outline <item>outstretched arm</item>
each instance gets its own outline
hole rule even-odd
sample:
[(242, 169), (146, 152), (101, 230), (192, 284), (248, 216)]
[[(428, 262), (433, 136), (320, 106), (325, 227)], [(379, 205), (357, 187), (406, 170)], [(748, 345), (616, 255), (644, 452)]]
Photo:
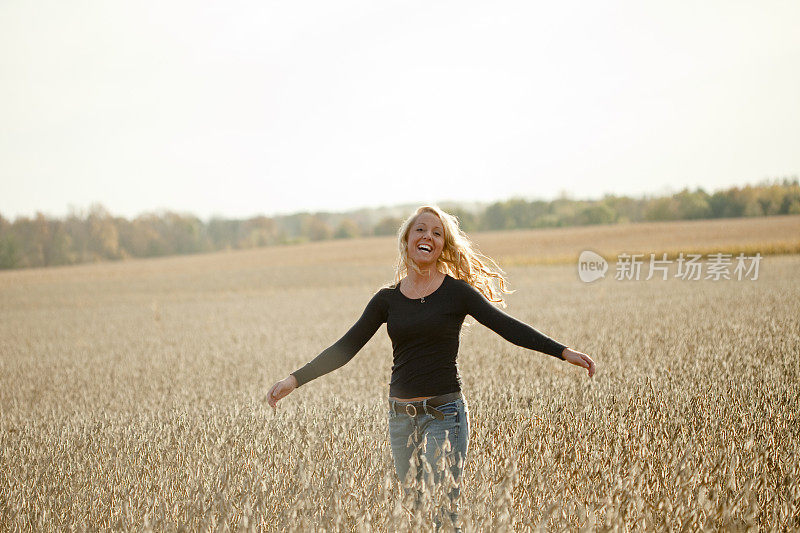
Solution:
[(587, 355), (569, 348), (535, 329), (529, 325), (509, 315), (495, 306), (473, 287), (467, 285), (465, 288), (467, 292), (466, 301), (467, 308), (466, 312), (472, 316), (479, 322), (497, 333), (507, 340), (519, 346), (538, 351), (587, 369), (590, 377), (594, 374), (595, 366), (591, 358)]
[(525, 323), (509, 315), (495, 306), (473, 287), (468, 285), (464, 288), (467, 292), (466, 299), (467, 313), (474, 317), (477, 321), (494, 331), (510, 342), (519, 346), (538, 351), (564, 360), (562, 353), (567, 347), (542, 333)]
[(314, 359), (301, 368), (295, 371), (283, 380), (273, 385), (268, 394), (268, 402), (273, 407), (281, 399), (298, 387), (314, 379), (332, 371), (342, 366), (351, 360), (356, 354), (369, 340), (385, 320), (385, 309), (381, 299), (377, 293), (370, 301), (359, 319), (338, 341), (326, 349)]

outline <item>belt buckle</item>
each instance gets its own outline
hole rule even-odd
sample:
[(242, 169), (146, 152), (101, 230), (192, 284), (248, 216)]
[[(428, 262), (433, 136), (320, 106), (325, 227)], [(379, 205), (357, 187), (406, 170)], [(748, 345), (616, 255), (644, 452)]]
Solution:
[[(417, 409), (415, 405), (411, 403), (409, 403), (405, 405), (405, 411), (408, 416), (415, 417), (417, 416)], [(413, 415), (409, 409), (410, 407), (412, 411), (413, 409)]]

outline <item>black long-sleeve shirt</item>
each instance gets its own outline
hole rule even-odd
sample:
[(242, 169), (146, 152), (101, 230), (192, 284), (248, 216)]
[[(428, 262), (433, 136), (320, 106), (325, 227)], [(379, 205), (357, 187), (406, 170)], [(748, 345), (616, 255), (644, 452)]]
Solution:
[(340, 367), (352, 359), (385, 321), (393, 347), (393, 363), (389, 395), (400, 398), (431, 396), (460, 391), (461, 383), (456, 364), (461, 326), (467, 314), (514, 344), (563, 359), (562, 352), (566, 347), (496, 307), (467, 282), (446, 275), (438, 289), (422, 300), (408, 298), (400, 291), (399, 284), (379, 290), (370, 300), (358, 321), (336, 342), (303, 367), (293, 373), (299, 386)]

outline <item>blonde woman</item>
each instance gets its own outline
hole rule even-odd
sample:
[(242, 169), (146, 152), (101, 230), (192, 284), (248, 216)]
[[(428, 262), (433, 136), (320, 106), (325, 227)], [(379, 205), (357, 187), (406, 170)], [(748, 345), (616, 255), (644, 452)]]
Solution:
[[(469, 435), (469, 420), (467, 404), (461, 393), (461, 383), (456, 364), (460, 330), (467, 314), (514, 344), (550, 355), (586, 369), (590, 377), (595, 373), (595, 363), (588, 355), (568, 348), (502, 311), (492, 303), (504, 305), (502, 294), (507, 292), (503, 273), (492, 260), (478, 253), (459, 227), (457, 219), (437, 207), (422, 206), (399, 229), (399, 257), (395, 283), (378, 291), (370, 300), (360, 318), (344, 336), (303, 367), (273, 385), (268, 394), (268, 402), (272, 407), (296, 388), (347, 363), (367, 342), (384, 322), (393, 346), (393, 364), (389, 392), (389, 432), (396, 473), (407, 487), (420, 480), (424, 469), (421, 461), (426, 461), (437, 474), (434, 482), (441, 482), (446, 471), (451, 474), (450, 521), (458, 525), (458, 506), (459, 486), (467, 454)], [(435, 469), (444, 461), (447, 471)]]

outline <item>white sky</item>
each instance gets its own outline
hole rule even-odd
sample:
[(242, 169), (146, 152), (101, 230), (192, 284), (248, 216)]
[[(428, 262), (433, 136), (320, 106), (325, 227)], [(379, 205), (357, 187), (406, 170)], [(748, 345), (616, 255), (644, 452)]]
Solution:
[(800, 1), (549, 1), (229, 0), (225, 1), (3, 0), (0, 4), (0, 213), (8, 218), (42, 211), (55, 217), (99, 201), (113, 213), (129, 217), (159, 208), (230, 217), (452, 200), (486, 201), (514, 196), (550, 199), (565, 191), (575, 198), (598, 198), (606, 193), (635, 195), (676, 192), (685, 186), (717, 189), (800, 173)]

